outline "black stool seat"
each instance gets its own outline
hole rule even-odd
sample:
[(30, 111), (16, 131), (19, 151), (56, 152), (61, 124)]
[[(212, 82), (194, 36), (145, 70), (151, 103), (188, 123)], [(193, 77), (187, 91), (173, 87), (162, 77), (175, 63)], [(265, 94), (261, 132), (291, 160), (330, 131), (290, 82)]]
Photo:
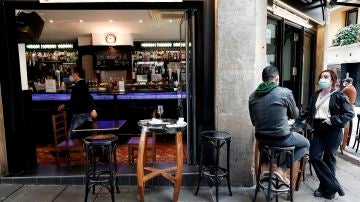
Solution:
[[(198, 169), (199, 174), (198, 175), (198, 184), (197, 189), (195, 193), (195, 197), (198, 193), (202, 177), (203, 175), (210, 180), (210, 187), (214, 182), (216, 189), (216, 201), (218, 201), (218, 188), (224, 178), (227, 179), (230, 196), (232, 195), (230, 184), (230, 165), (229, 167), (230, 159), (230, 148), (231, 136), (229, 133), (220, 131), (205, 131), (200, 134), (201, 140), (201, 146), (200, 163)], [(210, 165), (203, 165), (203, 157), (204, 143), (209, 142), (213, 148), (214, 146), (215, 152), (215, 161)], [(226, 152), (227, 158), (227, 164), (226, 168), (219, 166), (219, 160), (221, 148), (226, 144), (227, 148)]]
[[(287, 147), (277, 147), (265, 145), (260, 144), (260, 156), (258, 164), (257, 176), (259, 176), (257, 180), (255, 193), (252, 201), (255, 202), (256, 200), (259, 189), (261, 189), (264, 193), (267, 201), (271, 201), (275, 196), (278, 202), (278, 195), (283, 194), (287, 194), (291, 201), (293, 201), (293, 170), (294, 152), (295, 146)], [(274, 174), (273, 165), (275, 164), (279, 166), (280, 159), (282, 155), (285, 155), (285, 158), (290, 168), (290, 182), (291, 183), (287, 184), (281, 181), (278, 176)], [(266, 175), (261, 175), (261, 165), (263, 157), (269, 157), (269, 172), (266, 173)]]
[[(107, 135), (96, 135), (84, 138), (86, 157), (86, 181), (85, 200), (86, 202), (88, 197), (88, 193), (92, 187), (93, 189), (93, 194), (95, 191), (95, 186), (99, 185), (106, 187), (109, 191), (111, 195), (112, 201), (115, 201), (114, 194), (114, 188), (116, 187), (118, 193), (119, 193), (119, 189), (117, 185), (117, 173), (116, 150), (116, 145), (118, 137), (114, 135)], [(98, 160), (95, 158), (98, 157)]]
[(202, 133), (201, 136), (202, 137), (206, 139), (215, 140), (229, 140), (231, 139), (231, 135), (228, 133), (220, 131), (206, 131)]
[[(215, 176), (216, 166), (203, 166), (202, 174), (208, 176), (213, 177)], [(217, 171), (217, 173), (218, 177), (222, 177), (227, 175), (228, 173), (226, 169), (224, 168), (219, 167)]]

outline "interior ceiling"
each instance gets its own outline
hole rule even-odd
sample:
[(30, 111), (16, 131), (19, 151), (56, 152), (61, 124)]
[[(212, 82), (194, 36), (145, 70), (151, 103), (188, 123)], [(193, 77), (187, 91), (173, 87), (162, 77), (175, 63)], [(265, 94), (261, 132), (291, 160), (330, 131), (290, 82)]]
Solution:
[[(179, 40), (180, 36), (180, 22), (184, 12), (183, 11), (167, 10), (93, 10), (21, 10), (24, 12), (30, 12), (34, 11), (38, 13), (45, 22), (44, 27), (39, 42), (73, 42), (77, 41), (78, 36), (88, 35), (92, 33), (131, 33), (135, 41), (160, 41)], [(52, 23), (48, 22), (51, 20), (55, 21)], [(83, 19), (83, 23), (79, 21)], [(140, 24), (139, 20), (143, 20)]]

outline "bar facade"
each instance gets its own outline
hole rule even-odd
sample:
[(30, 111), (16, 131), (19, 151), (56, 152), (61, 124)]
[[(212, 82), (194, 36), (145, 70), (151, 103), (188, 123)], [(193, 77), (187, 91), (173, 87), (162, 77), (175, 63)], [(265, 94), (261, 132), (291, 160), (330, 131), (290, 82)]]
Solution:
[[(196, 165), (199, 157), (199, 135), (201, 131), (214, 129), (223, 130), (232, 134), (231, 161), (231, 181), (233, 185), (242, 186), (253, 186), (254, 182), (253, 163), (253, 146), (254, 142), (253, 129), (249, 119), (247, 102), (249, 94), (253, 91), (261, 80), (261, 72), (267, 61), (267, 55), (278, 55), (276, 66), (281, 64), (282, 52), (271, 53), (267, 51), (267, 29), (269, 29), (269, 19), (276, 21), (278, 27), (290, 24), (285, 18), (273, 16), (267, 8), (268, 2), (261, 0), (252, 1), (240, 0), (200, 0), (198, 1), (184, 1), (180, 3), (145, 3), (140, 7), (136, 3), (70, 4), (41, 4), (36, 1), (4, 1), (1, 5), (1, 28), (6, 31), (1, 33), (1, 88), (6, 142), (0, 141), (0, 146), (6, 145), (6, 158), (3, 162), (1, 173), (17, 173), (33, 169), (36, 165), (36, 154), (34, 142), (44, 139), (49, 128), (41, 128), (37, 138), (29, 136), (36, 123), (40, 124), (46, 121), (40, 119), (49, 115), (56, 105), (69, 99), (69, 92), (45, 93), (40, 92), (34, 93), (28, 90), (22, 90), (18, 54), (18, 46), (16, 37), (14, 33), (16, 29), (14, 11), (18, 9), (58, 9), (62, 10), (101, 9), (184, 9), (190, 14), (188, 27), (197, 31), (190, 32), (193, 40), (191, 56), (191, 63), (197, 67), (189, 70), (192, 76), (186, 92), (127, 92), (127, 94), (102, 92), (93, 92), (94, 99), (99, 108), (99, 114), (105, 118), (122, 118), (119, 114), (124, 111), (129, 112), (139, 111), (139, 113), (150, 112), (159, 104), (166, 105), (173, 109), (167, 111), (176, 111), (180, 100), (187, 112), (188, 131), (188, 156), (190, 164)], [(307, 76), (311, 83), (304, 84), (299, 81), (286, 80), (290, 75), (283, 74), (283, 79), (284, 84), (294, 85), (298, 93), (299, 104), (305, 104), (306, 97), (301, 94), (303, 88), (312, 89), (313, 76)], [(283, 44), (283, 36), (279, 33), (279, 38), (275, 39), (276, 44)], [(140, 68), (135, 71), (135, 75), (143, 75), (144, 70)], [(295, 28), (302, 30), (301, 41), (306, 33), (300, 25)], [(312, 59), (311, 66), (310, 72), (314, 71), (316, 63)], [(36, 109), (37, 117), (32, 117), (31, 109)], [(128, 116), (123, 119), (134, 120), (137, 118)], [(127, 71), (126, 78), (134, 78)], [(79, 51), (79, 56), (86, 55), (84, 51)], [(309, 33), (317, 35), (316, 28)], [(108, 65), (100, 62), (98, 67)], [(298, 75), (304, 71), (299, 67)], [(213, 157), (209, 152), (209, 161)], [(312, 41), (312, 46), (318, 42)], [(94, 81), (99, 76), (95, 74)], [(312, 49), (312, 54), (317, 50)], [(282, 34), (285, 28), (281, 28)], [(128, 86), (130, 89), (135, 86)], [(175, 114), (170, 116), (179, 116)]]

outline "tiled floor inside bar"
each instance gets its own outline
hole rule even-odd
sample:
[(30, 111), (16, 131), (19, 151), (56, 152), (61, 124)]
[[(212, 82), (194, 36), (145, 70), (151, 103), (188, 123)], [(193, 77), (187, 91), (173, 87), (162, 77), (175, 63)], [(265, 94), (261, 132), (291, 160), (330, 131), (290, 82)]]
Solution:
[[(84, 160), (79, 161), (81, 158), (80, 154), (70, 156), (75, 161), (70, 161), (69, 165), (65, 160), (60, 167), (56, 166), (56, 161), (52, 152), (53, 148), (51, 144), (47, 145), (37, 145), (37, 155), (38, 167), (24, 173), (11, 174), (1, 178), (1, 183), (18, 184), (53, 184), (76, 185), (83, 185), (85, 176)], [(128, 164), (128, 145), (120, 142), (117, 146), (117, 156), (118, 170), (119, 184), (124, 186), (135, 185), (137, 184), (136, 177), (136, 164)], [(176, 153), (174, 140), (164, 139), (159, 138), (156, 144), (156, 167), (164, 167), (175, 166)], [(185, 164), (183, 173), (184, 179), (183, 184), (187, 184), (191, 185), (196, 178), (196, 168), (197, 167)], [(156, 178), (149, 183), (148, 186), (157, 185), (170, 185), (167, 181), (160, 178)], [(186, 153), (186, 143), (185, 141), (184, 146)], [(150, 157), (147, 161), (151, 161)]]
[[(156, 145), (156, 162), (175, 162), (176, 158), (176, 151), (175, 142), (174, 138), (170, 139), (169, 138), (163, 139), (157, 138)], [(56, 160), (53, 152), (53, 148), (52, 144), (48, 144), (44, 145), (37, 145), (37, 163), (40, 165), (56, 164)], [(117, 162), (127, 164), (128, 162), (128, 145), (125, 143), (118, 143), (117, 148)], [(71, 157), (74, 161), (69, 162), (74, 165), (78, 164), (82, 164), (84, 163), (78, 160), (81, 159), (80, 153), (76, 154), (70, 154), (73, 156)], [(184, 141), (184, 149), (186, 153), (186, 141)], [(151, 150), (148, 150), (148, 157)], [(151, 160), (150, 156), (147, 160)], [(62, 165), (66, 165), (65, 161)]]

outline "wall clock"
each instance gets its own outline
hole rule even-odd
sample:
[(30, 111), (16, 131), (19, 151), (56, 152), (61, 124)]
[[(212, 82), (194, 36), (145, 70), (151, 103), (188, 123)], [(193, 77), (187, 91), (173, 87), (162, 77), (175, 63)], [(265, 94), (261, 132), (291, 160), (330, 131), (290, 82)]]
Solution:
[(116, 38), (115, 34), (107, 34), (105, 37), (105, 41), (108, 43), (115, 43), (116, 42)]

